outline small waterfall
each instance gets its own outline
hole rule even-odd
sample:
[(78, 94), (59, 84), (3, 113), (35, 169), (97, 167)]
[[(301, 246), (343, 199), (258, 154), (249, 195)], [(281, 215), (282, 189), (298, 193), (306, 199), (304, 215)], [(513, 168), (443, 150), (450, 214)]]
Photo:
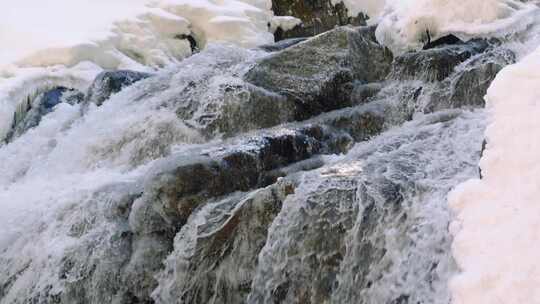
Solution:
[[(487, 120), (482, 101), (485, 89), (501, 68), (517, 59), (504, 42), (478, 39), (395, 56), (374, 40), (374, 27), (339, 28), (275, 53), (216, 44), (113, 95), (99, 106), (91, 103), (60, 103), (35, 126), (0, 148), (0, 303), (119, 303), (448, 303), (451, 297), (446, 283), (458, 270), (451, 256), (448, 226), (452, 218), (445, 199), (450, 189), (476, 175)], [(364, 51), (378, 59), (373, 71), (360, 68), (351, 53)]]
[(448, 278), (457, 271), (450, 252), (451, 240), (447, 232), (451, 216), (446, 204), (445, 194), (457, 184), (477, 174), (476, 164), (480, 155), (480, 142), (485, 124), (484, 112), (464, 113), (456, 111), (432, 115), (407, 124), (401, 128), (390, 131), (372, 141), (358, 145), (346, 155), (332, 160), (322, 168), (304, 175), (295, 193), (285, 200), (282, 210), (269, 229), (268, 240), (259, 257), (259, 262), (248, 303), (294, 303), (301, 301), (316, 303), (447, 303), (450, 297), (446, 285)]

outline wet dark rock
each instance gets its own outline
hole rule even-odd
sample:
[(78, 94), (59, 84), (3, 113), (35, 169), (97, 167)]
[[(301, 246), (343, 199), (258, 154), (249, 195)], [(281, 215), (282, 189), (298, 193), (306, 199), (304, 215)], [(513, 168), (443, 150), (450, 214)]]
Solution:
[(295, 45), (302, 42), (306, 40), (308, 38), (291, 38), (283, 40), (277, 42), (273, 44), (263, 45), (259, 47), (264, 50), (269, 52), (273, 52), (280, 51)]
[(201, 121), (201, 124), (205, 125), (204, 133), (211, 137), (220, 134), (226, 137), (230, 137), (240, 133), (258, 129), (272, 127), (287, 122), (293, 121), (297, 106), (292, 100), (288, 99), (283, 96), (249, 84), (238, 86), (229, 86), (223, 90), (223, 97), (219, 105), (220, 110), (216, 116), (202, 118), (208, 120), (207, 122)]
[(106, 71), (99, 74), (89, 88), (86, 97), (86, 102), (95, 104), (98, 106), (102, 105), (110, 96), (121, 91), (123, 89), (139, 81), (152, 76), (152, 74), (126, 70), (119, 70), (115, 71)]
[(60, 103), (65, 102), (71, 104), (78, 104), (84, 100), (84, 95), (82, 92), (64, 87), (58, 87), (48, 91), (43, 94), (41, 102), (40, 102), (43, 107), (50, 110), (55, 106)]
[[(312, 157), (322, 153), (338, 153), (349, 147), (345, 142), (350, 142), (350, 136), (327, 127), (314, 125), (296, 129), (281, 129), (266, 134), (264, 133), (238, 141), (225, 148), (210, 147), (202, 151), (198, 156), (195, 150), (187, 156), (174, 160), (169, 160), (165, 166), (175, 168), (161, 173), (155, 177), (148, 187), (153, 188), (159, 187), (159, 198), (154, 202), (164, 204), (157, 209), (161, 210), (160, 215), (166, 217), (168, 223), (174, 223), (176, 230), (184, 224), (195, 207), (209, 199), (229, 194), (235, 191), (244, 191), (274, 183), (275, 179), (270, 181), (267, 174), (275, 170)], [(139, 218), (135, 214), (133, 220), (143, 224), (135, 224), (135, 231), (156, 232), (168, 225), (161, 226), (161, 221), (156, 225), (146, 222), (147, 213), (145, 210), (143, 218)]]
[(487, 92), (487, 90), (498, 73), (501, 70), (506, 66), (515, 62), (515, 56), (512, 51), (504, 49), (500, 49), (491, 51), (476, 56), (459, 67), (453, 75), (441, 83), (437, 90), (429, 97), (429, 102), (425, 108), (424, 112), (431, 112), (451, 108), (467, 107), (480, 108), (485, 107), (485, 102), (484, 97)]
[[(182, 156), (169, 158), (156, 166), (167, 169), (153, 176), (146, 184), (144, 194), (134, 202), (129, 221), (135, 245), (133, 254), (126, 272), (134, 286), (131, 290), (141, 290), (133, 293), (141, 297), (157, 286), (154, 276), (160, 268), (161, 262), (170, 251), (175, 234), (184, 227), (193, 213), (213, 201), (218, 200), (238, 192), (246, 192), (275, 183), (279, 175), (275, 174), (276, 170), (310, 158), (319, 153), (335, 151), (341, 147), (334, 144), (341, 135), (329, 129), (315, 126), (296, 130), (263, 134), (256, 137), (243, 139), (228, 146), (215, 146)], [(233, 239), (241, 236), (220, 234), (216, 242), (229, 237)], [(214, 260), (207, 256), (209, 265), (219, 263), (222, 259)], [(274, 212), (279, 211), (279, 205), (267, 207)], [(261, 216), (271, 220), (272, 216), (263, 214)], [(265, 233), (264, 226), (258, 228), (263, 230), (259, 238)], [(250, 290), (242, 281), (243, 289)], [(232, 293), (229, 297), (239, 297)], [(254, 245), (243, 242), (247, 246)], [(198, 261), (201, 257), (193, 257)], [(192, 278), (197, 281), (201, 278)], [(256, 248), (263, 246), (259, 244)]]
[(200, 51), (200, 49), (196, 40), (194, 36), (192, 35), (183, 34), (181, 35), (176, 36), (177, 39), (186, 40), (189, 42), (192, 53), (196, 53), (196, 52)]
[[(310, 39), (304, 42), (267, 57), (249, 71), (245, 78), (249, 82), (255, 85), (284, 96), (296, 105), (295, 120), (302, 120), (324, 112), (349, 106), (352, 104), (349, 96), (343, 93), (343, 85), (352, 81), (354, 77), (364, 80), (379, 80), (385, 76), (384, 69), (374, 69), (366, 62), (367, 58), (386, 58), (386, 60), (380, 63), (381, 67), (392, 61), (386, 57), (387, 50), (374, 42), (373, 29), (367, 28), (354, 29), (347, 27), (341, 27)], [(367, 64), (363, 68), (362, 64)]]
[(424, 51), (425, 50), (447, 45), (463, 44), (463, 41), (454, 35), (450, 34), (442, 37), (433, 41), (430, 41), (423, 46)]
[[(247, 191), (267, 184), (266, 173), (299, 161), (305, 160), (321, 153), (342, 152), (337, 150), (341, 147), (335, 144), (341, 137), (346, 135), (321, 126), (308, 126), (297, 130), (287, 129), (283, 132), (277, 131), (242, 140), (227, 148), (220, 148), (212, 152), (211, 148), (198, 156), (193, 152), (186, 158), (181, 158), (166, 166), (175, 168), (166, 171), (153, 178), (160, 186), (160, 197), (159, 201), (168, 203), (159, 207), (168, 222), (173, 223), (178, 228), (184, 225), (191, 212), (202, 203), (209, 199), (223, 196), (236, 191)], [(147, 225), (143, 229), (152, 229)]]
[(339, 28), (316, 37), (278, 53), (269, 56), (254, 67), (246, 76), (246, 80), (253, 84), (285, 96), (296, 104), (298, 109), (295, 115), (295, 120), (301, 120), (331, 109), (339, 108), (345, 102), (340, 96), (336, 96), (339, 85), (351, 81), (352, 77), (351, 70), (347, 68), (348, 52), (348, 37), (350, 29), (346, 28)]
[(28, 97), (26, 101), (21, 104), (15, 113), (11, 129), (6, 136), (5, 141), (9, 142), (25, 133), (29, 130), (39, 125), (41, 121), (42, 117), (53, 111), (55, 106), (64, 102), (72, 105), (80, 103), (84, 100), (84, 95), (80, 91), (64, 87), (55, 87), (57, 88), (50, 89), (34, 97)]
[(385, 47), (381, 46), (377, 41), (375, 35), (376, 26), (371, 26), (367, 27), (359, 27), (349, 33), (349, 51), (354, 79), (364, 82), (377, 82), (385, 79), (391, 69), (393, 58), (391, 51)]
[(354, 142), (360, 142), (368, 140), (372, 137), (378, 135), (384, 131), (387, 120), (387, 114), (388, 106), (384, 104), (374, 103), (363, 106), (359, 106), (335, 111), (314, 120), (323, 122), (325, 124), (344, 132), (352, 137)]
[(412, 79), (420, 79), (432, 82), (441, 81), (448, 77), (453, 72), (456, 67), (470, 58), (485, 51), (489, 48), (490, 44), (487, 40), (477, 39), (463, 43), (450, 45), (441, 45), (437, 47), (429, 49), (406, 53), (396, 57), (392, 69), (391, 75), (393, 79), (403, 80)]
[[(50, 263), (58, 263), (58, 279), (62, 285), (62, 290), (54, 289), (45, 289), (34, 298), (16, 303), (37, 303), (41, 304), (58, 303), (71, 303), (75, 304), (98, 303), (141, 304), (149, 302), (148, 295), (141, 298), (132, 296), (135, 291), (130, 282), (125, 280), (125, 266), (131, 258), (134, 243), (133, 234), (128, 230), (127, 222), (129, 211), (133, 202), (140, 193), (135, 185), (127, 184), (108, 185), (91, 196), (81, 206), (68, 206), (62, 213), (74, 220), (71, 237), (80, 241), (78, 245), (70, 247), (59, 262), (51, 259)], [(28, 268), (33, 274), (39, 270)], [(103, 208), (103, 204), (107, 204), (107, 208)]]
[(505, 66), (515, 63), (516, 58), (513, 52), (508, 50), (499, 50), (486, 53), (471, 61), (458, 72), (455, 79), (452, 83), (452, 93), (450, 97), (450, 101), (453, 105), (458, 107), (466, 105), (483, 107), (485, 104), (484, 97), (489, 87), (496, 76)]
[[(421, 217), (435, 227), (446, 228), (448, 223), (420, 216), (428, 209), (411, 207), (410, 202), (435, 202), (425, 199), (425, 194), (432, 193), (429, 189), (436, 184), (425, 185), (422, 181), (429, 176), (429, 180), (446, 180), (449, 169), (454, 174), (461, 174), (465, 170), (469, 175), (474, 174), (474, 166), (469, 164), (465, 167), (454, 159), (454, 152), (448, 149), (447, 141), (454, 134), (459, 112), (446, 115), (433, 115), (420, 125), (411, 126), (410, 132), (400, 132), (391, 137), (386, 134), (348, 154), (344, 160), (305, 174), (293, 194), (288, 197), (270, 230), (267, 243), (259, 255), (259, 264), (247, 303), (389, 303), (407, 293), (409, 300), (415, 303), (428, 300), (425, 293), (415, 291), (434, 289), (429, 280), (447, 271), (444, 267), (455, 267), (442, 248), (450, 248), (450, 240), (442, 234), (430, 236), (436, 240), (421, 251), (410, 251), (409, 242), (415, 242), (418, 227), (415, 218)], [(443, 171), (434, 171), (424, 165), (431, 162), (432, 148), (440, 153)], [(452, 146), (452, 149), (464, 149), (470, 157), (477, 158), (477, 148)], [(388, 280), (395, 269), (400, 269), (401, 276)], [(403, 286), (404, 281), (414, 285), (415, 292), (408, 294), (411, 285)], [(393, 259), (394, 253), (409, 261)], [(413, 264), (419, 266), (413, 270), (404, 270)], [(427, 296), (441, 300), (441, 294)], [(429, 152), (423, 152), (425, 146), (431, 146)], [(425, 279), (414, 281), (419, 275)], [(392, 226), (391, 238), (387, 233)], [(481, 134), (481, 130), (475, 129), (476, 134)], [(440, 192), (446, 194), (447, 189)]]
[(310, 37), (331, 30), (337, 26), (352, 25), (358, 26), (366, 24), (367, 17), (361, 14), (352, 18), (343, 2), (333, 5), (331, 0), (272, 0), (272, 9), (276, 16), (291, 16), (299, 18), (303, 23), (288, 31), (284, 31), (280, 28), (274, 33), (276, 41), (290, 38), (303, 37)]
[[(220, 137), (229, 138), (244, 132), (273, 127), (280, 124), (293, 121), (297, 106), (294, 102), (279, 94), (264, 89), (245, 82), (240, 79), (234, 79), (237, 81), (226, 82), (214, 88), (211, 94), (207, 93), (209, 83), (191, 83), (181, 92), (175, 95), (175, 111), (179, 119), (185, 121), (202, 135), (210, 139)], [(200, 99), (201, 94), (208, 94), (209, 98)]]
[[(480, 153), (480, 158), (482, 158), (487, 147), (487, 141), (485, 138), (482, 143), (482, 145)], [(479, 178), (481, 179), (483, 178), (482, 169), (479, 165), (478, 169), (479, 173)]]
[[(159, 303), (243, 303), (251, 290), (253, 275), (258, 264), (258, 254), (266, 243), (269, 226), (280, 211), (285, 198), (294, 192), (294, 185), (291, 181), (283, 180), (271, 186), (245, 194), (232, 196), (222, 200), (211, 203), (206, 210), (210, 212), (201, 212), (189, 223), (182, 230), (176, 240), (174, 255), (179, 254), (183, 256), (182, 260), (169, 265), (176, 272), (172, 273), (165, 272), (161, 274), (159, 280), (167, 283), (160, 286), (157, 291)], [(196, 225), (197, 221), (203, 220), (205, 225)], [(189, 250), (184, 250), (189, 246), (195, 246)]]
[[(346, 249), (346, 232), (353, 228), (358, 209), (356, 204), (357, 196), (358, 180), (336, 175), (325, 176), (317, 187), (310, 190), (305, 197), (293, 197), (289, 204), (301, 204), (305, 206), (302, 212), (288, 211), (296, 214), (289, 227), (284, 227), (285, 219), (278, 220), (281, 227), (275, 227), (276, 230), (287, 230), (289, 237), (289, 248), (280, 252), (286, 260), (276, 270), (280, 272), (274, 280), (273, 274), (268, 274), (272, 281), (262, 282), (256, 279), (254, 283), (256, 288), (249, 298), (248, 303), (328, 303), (337, 285), (337, 277)], [(267, 253), (263, 253), (262, 261), (272, 259)], [(261, 265), (260, 269), (265, 269), (267, 265)], [(281, 214), (281, 218), (288, 216)]]
[(349, 94), (352, 105), (359, 105), (368, 103), (371, 99), (379, 93), (384, 86), (384, 84), (379, 82), (369, 83), (365, 84), (358, 81), (353, 81), (355, 82), (348, 83), (343, 86), (344, 94)]

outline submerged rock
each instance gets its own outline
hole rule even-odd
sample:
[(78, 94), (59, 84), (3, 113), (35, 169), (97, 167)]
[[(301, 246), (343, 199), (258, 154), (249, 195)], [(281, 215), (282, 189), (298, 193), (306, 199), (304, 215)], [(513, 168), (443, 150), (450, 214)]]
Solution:
[(490, 85), (500, 70), (506, 66), (515, 62), (515, 55), (512, 51), (505, 49), (498, 49), (483, 53), (472, 58), (460, 66), (452, 76), (440, 83), (440, 86), (427, 97), (429, 101), (425, 107), (424, 112), (432, 112), (445, 109), (465, 107), (482, 108), (486, 105), (484, 98)]
[(152, 76), (152, 74), (126, 70), (120, 70), (116, 71), (106, 71), (99, 74), (89, 88), (85, 101), (88, 103), (93, 103), (100, 107), (112, 94), (120, 92), (123, 89), (139, 81)]
[(251, 283), (258, 264), (257, 257), (266, 242), (268, 229), (274, 219), (279, 213), (286, 197), (294, 192), (294, 185), (291, 181), (283, 180), (274, 185), (247, 194), (237, 195), (209, 204), (194, 216), (178, 235), (175, 239), (175, 249), (167, 261), (168, 271), (159, 274), (160, 285), (153, 294), (157, 303), (244, 303), (251, 289)]
[(462, 43), (447, 45), (443, 44), (432, 48), (413, 52), (408, 52), (402, 55), (396, 57), (391, 72), (392, 78), (400, 80), (415, 79), (420, 79), (431, 82), (441, 81), (448, 77), (453, 72), (456, 67), (470, 58), (485, 51), (491, 45), (487, 40), (477, 39)]
[[(247, 303), (400, 303), (396, 299), (407, 298), (414, 303), (431, 303), (446, 302), (449, 298), (445, 281), (456, 269), (450, 254), (451, 241), (446, 232), (450, 217), (446, 207), (445, 195), (453, 185), (475, 174), (474, 162), (458, 160), (455, 156), (459, 155), (478, 160), (479, 145), (462, 145), (463, 141), (478, 141), (483, 131), (482, 122), (473, 116), (454, 112), (430, 117), (419, 123), (414, 123), (395, 133), (391, 131), (368, 144), (358, 146), (342, 160), (305, 174), (293, 194), (286, 198), (282, 209), (269, 230), (267, 243), (259, 255), (259, 263)], [(471, 134), (461, 133), (457, 138), (455, 131), (467, 129)], [(426, 243), (426, 232), (430, 235)]]
[(506, 66), (515, 63), (516, 57), (511, 50), (502, 50), (492, 51), (481, 55), (467, 63), (457, 74), (455, 78), (452, 82), (450, 101), (454, 107), (470, 106), (481, 107), (485, 106), (485, 102), (484, 98), (490, 85), (498, 73)]
[(355, 104), (363, 104), (369, 102), (370, 99), (375, 96), (381, 91), (384, 86), (384, 83), (372, 83), (364, 84), (360, 82), (351, 83), (351, 101)]
[[(305, 167), (286, 168), (290, 165), (308, 160), (317, 154), (339, 152), (343, 147), (343, 141), (349, 141), (350, 137), (322, 127), (313, 126), (285, 132), (276, 131), (249, 138), (241, 139), (228, 145), (218, 145), (196, 150), (181, 156), (173, 156), (155, 165), (157, 173), (146, 181), (143, 194), (134, 201), (129, 217), (130, 231), (133, 235), (133, 247), (129, 264), (124, 271), (124, 277), (131, 278), (127, 284), (129, 293), (134, 295), (139, 299), (146, 299), (154, 288), (158, 287), (155, 276), (160, 269), (161, 263), (170, 252), (174, 237), (201, 209), (216, 201), (224, 200), (230, 204), (251, 204), (250, 197), (258, 204), (266, 204), (255, 208), (279, 212), (281, 199), (269, 195), (283, 196), (292, 191), (289, 184), (277, 183), (283, 186), (272, 186), (268, 190), (255, 191), (245, 199), (239, 199), (236, 194), (267, 186), (276, 183), (278, 178)], [(260, 234), (244, 241), (244, 235), (235, 235), (236, 224), (243, 226), (242, 231), (249, 228), (255, 229), (252, 216), (237, 215), (243, 220), (234, 219), (221, 233), (216, 233), (216, 239), (210, 238), (209, 242), (202, 242), (201, 246), (211, 245), (216, 247), (200, 249), (208, 252), (208, 256), (193, 256), (193, 265), (189, 269), (194, 272), (193, 283), (209, 286), (211, 282), (205, 282), (205, 268), (221, 263), (230, 252), (230, 244), (225, 238), (237, 239), (245, 246), (253, 246), (260, 249), (263, 244), (253, 245), (250, 241), (264, 242), (265, 230), (264, 226), (259, 227)], [(204, 290), (205, 295), (196, 292), (206, 287), (196, 285), (185, 296), (187, 302), (198, 299), (208, 299), (209, 290)], [(232, 279), (233, 283), (226, 283), (235, 290), (246, 290), (245, 280)], [(219, 290), (223, 297), (234, 299), (242, 298), (242, 293), (237, 294), (233, 291)], [(259, 219), (264, 222), (271, 221), (273, 217), (269, 214), (263, 213)], [(218, 276), (225, 281), (230, 281), (229, 273)], [(189, 288), (190, 284), (182, 280), (175, 283)], [(256, 257), (252, 255), (245, 265), (252, 265)], [(306, 164), (305, 168), (312, 168), (316, 164)], [(178, 290), (168, 289), (170, 293), (177, 294)], [(263, 195), (263, 202), (258, 198)]]
[(80, 91), (64, 87), (55, 87), (57, 88), (50, 89), (33, 97), (28, 97), (26, 101), (21, 104), (14, 117), (12, 127), (6, 136), (5, 141), (9, 142), (25, 133), (29, 130), (39, 125), (41, 121), (42, 117), (53, 111), (55, 106), (61, 103), (67, 103), (72, 105), (80, 103), (84, 100), (84, 95)]
[[(173, 70), (162, 73), (129, 93), (125, 104), (145, 105), (150, 114), (129, 122), (157, 119), (156, 124), (130, 125), (125, 134), (110, 138), (86, 151), (101, 161), (95, 165), (99, 170), (111, 164), (103, 159), (115, 153), (126, 159), (117, 166), (129, 172), (129, 182), (82, 191), (52, 218), (48, 218), (0, 255), (0, 303), (74, 304), (223, 303), (448, 303), (447, 278), (457, 270), (450, 256), (450, 237), (446, 231), (451, 217), (446, 205), (446, 193), (460, 182), (475, 175), (485, 123), (482, 111), (438, 111), (450, 107), (482, 106), (481, 96), (498, 69), (514, 60), (513, 54), (492, 48), (484, 41), (433, 43), (428, 49), (401, 55), (393, 61), (392, 54), (374, 40), (374, 27), (342, 27), (304, 41), (283, 42), (255, 64), (237, 49), (205, 50), (183, 62), (195, 71)], [(103, 73), (93, 84), (86, 101), (102, 104), (111, 94), (149, 75), (123, 71)], [(40, 98), (38, 104), (46, 112), (62, 101), (78, 102), (65, 96), (69, 91), (54, 90)], [(51, 238), (64, 246), (47, 256), (32, 252), (35, 239), (47, 244)], [(196, 130), (196, 141), (174, 139), (175, 134)], [(160, 116), (148, 109), (158, 108)]]

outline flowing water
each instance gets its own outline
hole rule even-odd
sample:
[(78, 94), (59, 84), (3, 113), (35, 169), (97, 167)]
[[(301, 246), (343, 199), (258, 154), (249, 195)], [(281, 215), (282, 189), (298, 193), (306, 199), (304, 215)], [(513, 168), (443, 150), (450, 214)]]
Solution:
[[(236, 118), (223, 115), (223, 100), (250, 94), (242, 77), (266, 52), (221, 46), (211, 47), (114, 95), (101, 106), (62, 103), (42, 119), (39, 125), (0, 148), (0, 303), (140, 303), (152, 301), (168, 303), (449, 303), (450, 297), (446, 282), (458, 270), (451, 256), (448, 226), (452, 218), (446, 202), (446, 194), (458, 184), (479, 174), (477, 167), (487, 120), (483, 109), (442, 110), (432, 114), (424, 114), (428, 101), (423, 97), (447, 89), (424, 79), (392, 80), (370, 103), (356, 108), (380, 107), (385, 114), (384, 134), (348, 147), (342, 155), (332, 151), (289, 162), (282, 169), (286, 174), (276, 182), (204, 196), (205, 203), (191, 210), (183, 223), (173, 223), (165, 210), (155, 210), (154, 201), (165, 203), (162, 186), (169, 182), (168, 171), (205, 156), (216, 157), (228, 149), (252, 151), (262, 144), (253, 139), (290, 134), (308, 123), (292, 122), (264, 131), (242, 129), (225, 131), (218, 127), (236, 122)], [(311, 124), (344, 114), (338, 110), (310, 120)], [(330, 135), (340, 134), (340, 130), (331, 129)], [(418, 100), (417, 87), (424, 91)]]

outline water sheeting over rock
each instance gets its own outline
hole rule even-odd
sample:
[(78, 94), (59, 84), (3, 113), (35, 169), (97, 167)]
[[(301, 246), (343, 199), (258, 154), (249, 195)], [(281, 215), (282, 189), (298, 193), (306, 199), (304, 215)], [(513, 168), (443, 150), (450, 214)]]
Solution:
[[(448, 301), (447, 278), (456, 270), (448, 250), (451, 241), (445, 229), (451, 217), (445, 205), (445, 194), (456, 184), (477, 174), (476, 164), (483, 140), (484, 116), (477, 101), (457, 92), (461, 85), (445, 85), (445, 81), (462, 78), (465, 71), (479, 69), (474, 75), (480, 83), (491, 77), (490, 62), (503, 65), (512, 58), (510, 50), (480, 49), (445, 70), (445, 79), (421, 77), (438, 66), (437, 59), (444, 56), (432, 49), (409, 54), (426, 59), (419, 74), (406, 73), (417, 67), (413, 61), (392, 60), (390, 52), (374, 40), (374, 27), (340, 28), (272, 53), (221, 46), (209, 47), (173, 67), (131, 85), (110, 96), (102, 105), (61, 102), (33, 128), (0, 149), (0, 192), (0, 201), (9, 201), (9, 219), (0, 214), (0, 303), (320, 303), (431, 303)], [(452, 102), (439, 108), (468, 108), (431, 113), (426, 101), (437, 94), (455, 96)], [(483, 95), (484, 86), (469, 87), (474, 96)], [(464, 42), (463, 49), (475, 49), (476, 41)], [(494, 56), (496, 50), (511, 56)]]
[(113, 94), (119, 92), (126, 87), (131, 85), (134, 83), (151, 76), (151, 74), (125, 70), (121, 70), (117, 71), (108, 71), (100, 73), (89, 87), (85, 102), (89, 103), (93, 103), (99, 106)]

